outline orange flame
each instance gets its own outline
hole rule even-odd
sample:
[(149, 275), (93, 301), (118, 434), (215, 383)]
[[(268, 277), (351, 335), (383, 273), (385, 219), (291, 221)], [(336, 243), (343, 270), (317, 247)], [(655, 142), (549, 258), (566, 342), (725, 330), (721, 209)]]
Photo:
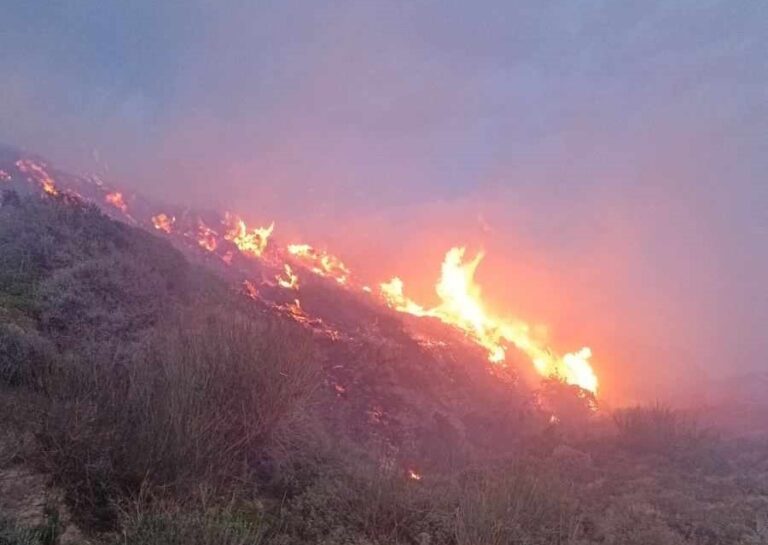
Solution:
[(118, 209), (125, 213), (127, 212), (127, 206), (124, 200), (123, 195), (119, 192), (110, 192), (105, 197), (105, 201), (113, 206)]
[(418, 473), (412, 469), (408, 469), (408, 477), (413, 480), (419, 481), (422, 480), (422, 475)]
[(214, 251), (217, 246), (217, 236), (215, 231), (209, 228), (201, 219), (198, 224), (198, 232), (197, 243), (203, 248), (209, 251)]
[(389, 282), (380, 285), (381, 294), (388, 305), (398, 311), (420, 316), (431, 316), (462, 329), (476, 342), (488, 350), (489, 361), (500, 363), (505, 360), (507, 343), (511, 343), (530, 357), (537, 372), (546, 377), (557, 377), (569, 384), (576, 385), (593, 393), (598, 391), (598, 379), (589, 362), (591, 350), (587, 347), (559, 358), (532, 336), (528, 324), (518, 321), (500, 319), (489, 314), (484, 307), (479, 286), (474, 282), (474, 274), (483, 256), (482, 252), (469, 262), (464, 262), (465, 248), (455, 247), (447, 252), (443, 263), (441, 276), (436, 286), (436, 291), (442, 303), (431, 309), (426, 309), (404, 296), (402, 280), (394, 278)]
[(284, 269), (283, 273), (276, 276), (276, 280), (279, 285), (284, 288), (289, 289), (298, 289), (298, 277), (293, 271), (289, 264), (284, 264)]
[(349, 282), (350, 271), (342, 261), (336, 257), (322, 250), (317, 250), (306, 244), (294, 244), (288, 246), (288, 252), (295, 256), (317, 275), (334, 279), (338, 284), (345, 285)]
[(29, 175), (33, 179), (40, 185), (45, 193), (55, 196), (59, 194), (53, 179), (45, 169), (43, 165), (40, 165), (29, 159), (21, 159), (16, 162), (17, 168), (22, 172)]
[(170, 234), (172, 230), (172, 227), (175, 222), (175, 217), (166, 215), (165, 213), (161, 213), (157, 215), (152, 217), (151, 220), (155, 228), (156, 229), (164, 232)]
[(260, 257), (267, 246), (268, 240), (274, 229), (274, 222), (268, 227), (260, 227), (249, 230), (245, 222), (236, 215), (226, 212), (224, 222), (228, 229), (224, 236), (226, 240), (233, 242), (243, 253), (256, 257)]

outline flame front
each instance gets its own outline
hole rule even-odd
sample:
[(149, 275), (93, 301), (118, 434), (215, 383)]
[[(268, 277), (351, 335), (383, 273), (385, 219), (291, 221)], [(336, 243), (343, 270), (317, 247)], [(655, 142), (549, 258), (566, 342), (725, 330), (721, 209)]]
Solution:
[(228, 229), (225, 234), (224, 238), (234, 243), (242, 253), (256, 257), (260, 257), (266, 248), (268, 240), (274, 229), (274, 222), (268, 227), (260, 227), (249, 230), (244, 221), (234, 214), (226, 212), (224, 222)]
[(54, 196), (59, 194), (54, 181), (43, 165), (36, 163), (29, 159), (21, 159), (16, 162), (17, 168), (23, 173), (27, 174), (42, 187), (43, 191), (48, 194)]
[(128, 212), (127, 211), (127, 206), (124, 200), (123, 195), (119, 192), (110, 192), (105, 197), (105, 201), (110, 204), (124, 213)]
[(173, 224), (176, 222), (175, 217), (166, 215), (165, 213), (160, 213), (160, 214), (153, 216), (151, 220), (155, 229), (162, 231), (169, 234), (171, 233)]
[(293, 244), (288, 246), (288, 252), (297, 258), (314, 273), (321, 276), (331, 278), (341, 285), (345, 285), (349, 282), (350, 271), (342, 261), (336, 257), (322, 250), (318, 250), (306, 244)]
[(218, 244), (216, 232), (205, 224), (201, 219), (198, 224), (197, 242), (199, 246), (211, 252), (215, 250)]
[(598, 390), (598, 379), (589, 362), (591, 351), (588, 347), (561, 357), (557, 356), (531, 334), (528, 324), (517, 321), (500, 319), (487, 312), (482, 301), (480, 287), (474, 282), (474, 274), (483, 257), (481, 252), (468, 262), (464, 262), (465, 248), (455, 247), (448, 251), (442, 265), (441, 276), (436, 286), (436, 291), (441, 303), (434, 308), (426, 309), (405, 296), (402, 281), (397, 277), (386, 283), (380, 285), (380, 291), (386, 303), (395, 310), (419, 316), (431, 316), (462, 329), (476, 342), (488, 350), (488, 357), (491, 362), (500, 363), (505, 360), (507, 343), (513, 344), (531, 359), (537, 372), (546, 377), (555, 377), (594, 393)]
[(276, 276), (276, 280), (279, 285), (284, 288), (289, 289), (298, 289), (298, 277), (293, 271), (289, 264), (284, 264), (284, 269), (283, 273)]

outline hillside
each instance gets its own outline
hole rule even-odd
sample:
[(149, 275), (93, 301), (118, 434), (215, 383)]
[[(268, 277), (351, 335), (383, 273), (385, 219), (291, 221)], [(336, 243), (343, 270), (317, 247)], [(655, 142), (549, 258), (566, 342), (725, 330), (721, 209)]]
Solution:
[[(398, 313), (330, 274), (315, 274), (299, 260), (290, 261), (302, 282), (298, 290), (279, 284), (287, 258), (268, 246), (252, 256), (227, 237), (196, 239), (186, 233), (223, 221), (213, 212), (166, 210), (174, 229), (157, 228), (158, 208), (139, 197), (125, 197), (101, 181), (55, 171), (40, 159), (4, 148), (0, 153), (0, 399), (2, 403), (0, 476), (20, 475), (61, 495), (34, 524), (17, 518), (0, 522), (0, 543), (63, 543), (60, 518), (79, 528), (75, 540), (122, 543), (491, 544), (514, 543), (765, 543), (768, 538), (768, 445), (762, 436), (723, 442), (682, 415), (663, 407), (632, 408), (610, 414), (595, 410), (594, 399), (578, 388), (556, 380), (532, 381), (524, 355), (511, 351), (507, 367), (490, 365), (484, 350), (460, 331), (432, 318)], [(14, 515), (7, 498), (0, 506), (0, 519)]]

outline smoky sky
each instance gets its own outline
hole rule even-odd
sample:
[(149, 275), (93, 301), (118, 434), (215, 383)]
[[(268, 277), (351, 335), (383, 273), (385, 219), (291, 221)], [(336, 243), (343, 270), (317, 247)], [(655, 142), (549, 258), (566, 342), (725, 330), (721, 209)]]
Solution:
[(591, 344), (603, 381), (626, 398), (668, 395), (685, 385), (689, 391), (716, 378), (768, 369), (768, 3), (694, 0), (679, 2), (468, 2), (434, 1), (386, 2), (42, 1), (5, 2), (0, 23), (0, 141), (39, 152), (74, 170), (100, 172), (112, 181), (165, 202), (231, 208), (257, 224), (276, 220), (276, 235), (328, 246), (373, 282), (399, 273), (415, 295), (428, 299), (445, 249), (459, 244), (487, 252), (479, 274), (492, 309), (546, 325), (558, 350)]

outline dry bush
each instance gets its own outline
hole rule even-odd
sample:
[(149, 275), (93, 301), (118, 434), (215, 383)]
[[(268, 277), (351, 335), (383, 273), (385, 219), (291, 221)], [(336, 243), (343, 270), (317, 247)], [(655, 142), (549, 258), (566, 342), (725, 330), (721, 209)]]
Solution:
[(467, 476), (461, 489), (456, 517), (456, 545), (504, 545), (510, 543), (545, 544), (574, 542), (580, 530), (581, 518), (578, 509), (578, 504), (569, 485), (541, 468), (532, 468), (518, 463), (509, 467)]
[(293, 436), (301, 432), (319, 378), (305, 337), (296, 329), (275, 321), (255, 322), (244, 317), (213, 314), (203, 318), (190, 317), (162, 329), (130, 365), (99, 361), (62, 366), (57, 377), (53, 398), (40, 435), (47, 465), (69, 492), (69, 498), (78, 513), (90, 515), (86, 522), (95, 527), (108, 527), (116, 522), (110, 501), (118, 497), (134, 497), (142, 491), (149, 494), (175, 494), (184, 499), (192, 491), (204, 489), (214, 495), (254, 486), (261, 465), (289, 450)]
[(613, 419), (616, 426), (619, 440), (623, 446), (637, 453), (674, 454), (699, 446), (707, 438), (707, 434), (691, 419), (667, 406), (658, 403), (647, 407), (640, 406), (614, 411)]

